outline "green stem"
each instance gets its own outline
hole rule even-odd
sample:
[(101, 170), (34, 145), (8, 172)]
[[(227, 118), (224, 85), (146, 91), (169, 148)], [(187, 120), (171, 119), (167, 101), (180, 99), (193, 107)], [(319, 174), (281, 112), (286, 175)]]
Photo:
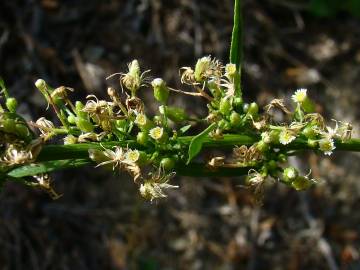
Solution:
[[(92, 163), (88, 156), (88, 149), (100, 149), (116, 146), (135, 148), (141, 147), (136, 142), (132, 141), (117, 142), (96, 143), (90, 143), (67, 145), (47, 145), (43, 147), (37, 159), (35, 164), (25, 165), (11, 170), (6, 175), (11, 178), (16, 178), (34, 175), (38, 173), (44, 173), (68, 168), (79, 167)], [(249, 168), (218, 168), (214, 170), (209, 168), (204, 163), (198, 163), (192, 162), (188, 165), (181, 163), (177, 164), (176, 168), (176, 172), (180, 175), (199, 177), (220, 176), (238, 176), (247, 174)], [(240, 135), (228, 134), (221, 140), (215, 140), (211, 138), (207, 138), (203, 144), (203, 148), (211, 149), (222, 148), (231, 148), (237, 145), (245, 145), (249, 146), (256, 142), (256, 138), (245, 135)], [(335, 141), (336, 151), (349, 151), (360, 152), (360, 138), (348, 140), (347, 142)], [(278, 147), (288, 151), (315, 150), (308, 146), (306, 140), (301, 139), (297, 139), (287, 146), (279, 145)], [(184, 136), (178, 138), (181, 143), (187, 145), (191, 142), (193, 136)]]

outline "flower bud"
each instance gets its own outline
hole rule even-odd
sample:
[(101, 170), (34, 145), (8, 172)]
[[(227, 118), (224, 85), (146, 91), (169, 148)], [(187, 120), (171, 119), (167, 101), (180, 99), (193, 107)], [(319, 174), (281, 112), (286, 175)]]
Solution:
[(241, 118), (240, 114), (234, 111), (233, 111), (230, 116), (230, 122), (232, 127), (237, 127), (241, 126), (242, 122), (242, 118)]
[(318, 141), (313, 139), (308, 139), (307, 141), (307, 145), (312, 148), (316, 148), (318, 145)]
[(47, 86), (46, 82), (42, 79), (38, 79), (35, 83), (36, 88), (37, 88), (41, 91), (42, 91), (46, 90), (46, 86)]
[(289, 168), (285, 168), (283, 172), (283, 179), (285, 182), (290, 183), (294, 181), (298, 176), (299, 175), (297, 170), (293, 167), (287, 167)]
[(76, 117), (72, 114), (67, 117), (67, 121), (71, 124), (76, 124)]
[(134, 123), (143, 131), (145, 131), (150, 130), (153, 126), (154, 128), (154, 123), (150, 120), (148, 119), (146, 115), (142, 113), (138, 113), (136, 116)]
[(142, 145), (146, 145), (148, 142), (149, 136), (147, 132), (142, 132), (144, 131), (140, 132), (137, 134), (137, 138), (136, 138), (138, 143)]
[(226, 121), (228, 120), (223, 119), (218, 122), (218, 127), (222, 130), (227, 130), (231, 129), (231, 125), (230, 122)]
[(302, 131), (302, 132), (306, 138), (307, 137), (309, 139), (314, 139), (316, 137), (316, 133), (315, 128), (314, 126), (309, 126), (305, 127)]
[(160, 78), (157, 78), (153, 80), (151, 84), (153, 88), (154, 92), (154, 96), (156, 100), (163, 104), (166, 104), (169, 96), (169, 90), (164, 80)]
[(18, 104), (16, 99), (11, 97), (10, 97), (6, 99), (6, 106), (8, 110), (12, 113), (15, 113), (17, 108), (17, 106)]
[(76, 125), (81, 131), (86, 132), (93, 132), (94, 129), (94, 125), (88, 120), (83, 118), (77, 117), (76, 118)]
[(176, 123), (179, 123), (184, 121), (188, 119), (189, 118), (184, 109), (176, 107), (171, 107), (169, 106), (165, 108), (166, 112), (166, 116), (171, 120)]
[(314, 181), (309, 179), (308, 177), (304, 176), (298, 176), (293, 180), (291, 184), (293, 188), (297, 190), (298, 191), (304, 190), (310, 188), (314, 183)]
[(194, 75), (196, 81), (199, 82), (203, 82), (206, 77), (211, 65), (211, 60), (210, 56), (199, 58), (195, 66), (195, 70)]
[(249, 106), (247, 113), (248, 114), (254, 117), (257, 116), (259, 111), (259, 108), (257, 104), (258, 103), (252, 102)]
[(169, 171), (173, 169), (175, 166), (175, 160), (173, 158), (165, 157), (167, 158), (163, 158), (160, 162), (160, 167), (164, 169), (165, 171)]
[(224, 115), (229, 115), (232, 109), (232, 99), (229, 97), (225, 97), (220, 100), (219, 109), (219, 111)]
[(260, 140), (256, 145), (257, 150), (258, 150), (262, 153), (263, 153), (269, 150), (269, 145), (265, 142), (262, 140)]
[(243, 106), (243, 101), (242, 97), (235, 97), (233, 103), (234, 108), (237, 112), (241, 113), (243, 109), (242, 104)]

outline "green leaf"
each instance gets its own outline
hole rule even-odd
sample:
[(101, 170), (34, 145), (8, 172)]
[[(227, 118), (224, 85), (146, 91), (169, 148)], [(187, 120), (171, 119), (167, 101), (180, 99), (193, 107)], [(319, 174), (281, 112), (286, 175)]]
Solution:
[(242, 59), (243, 33), (242, 24), (243, 24), (242, 20), (241, 5), (241, 0), (235, 0), (234, 9), (234, 18), (232, 34), (230, 52), (230, 63), (235, 64), (237, 68), (237, 69), (240, 73)]
[(187, 132), (192, 126), (193, 125), (187, 125), (180, 128), (180, 133), (181, 135)]
[(32, 176), (45, 173), (51, 172), (56, 170), (60, 170), (70, 168), (75, 168), (83, 166), (91, 163), (91, 161), (87, 159), (68, 159), (66, 160), (61, 160), (49, 161), (38, 163), (31, 164), (22, 166), (14, 169), (7, 173), (7, 176), (13, 178), (19, 178), (28, 176)]
[(208, 134), (216, 128), (217, 124), (218, 123), (213, 123), (199, 134), (192, 139), (189, 146), (188, 155), (188, 159), (187, 164), (189, 164), (192, 159), (201, 151), (203, 143), (207, 138)]

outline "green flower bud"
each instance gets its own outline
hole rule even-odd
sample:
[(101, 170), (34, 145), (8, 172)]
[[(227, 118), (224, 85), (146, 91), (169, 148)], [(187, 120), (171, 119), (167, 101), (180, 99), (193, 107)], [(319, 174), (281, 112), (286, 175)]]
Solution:
[(26, 125), (22, 124), (16, 124), (15, 127), (16, 133), (18, 137), (23, 138), (31, 139), (32, 137), (32, 135), (29, 129)]
[(216, 99), (220, 96), (222, 91), (221, 90), (220, 85), (221, 84), (216, 81), (217, 80), (212, 79), (207, 82), (207, 86), (212, 94), (215, 98)]
[(293, 167), (287, 167), (289, 168), (285, 168), (283, 172), (283, 178), (284, 182), (290, 183), (294, 181), (299, 175), (298, 171)]
[(274, 171), (278, 168), (277, 163), (275, 160), (270, 160), (266, 165), (269, 171)]
[(169, 96), (169, 90), (164, 80), (160, 78), (155, 78), (151, 83), (152, 86), (154, 91), (154, 96), (156, 100), (163, 104), (166, 104)]
[(310, 188), (314, 183), (314, 181), (309, 179), (308, 177), (302, 176), (298, 176), (293, 180), (291, 184), (293, 188), (297, 190), (298, 191), (304, 190)]
[(211, 66), (211, 58), (208, 56), (199, 58), (195, 66), (195, 70), (194, 75), (196, 81), (199, 82), (203, 82), (207, 75), (207, 73)]
[(153, 122), (157, 125), (161, 125), (163, 120), (163, 118), (159, 115), (155, 115), (153, 118)]
[(83, 118), (77, 117), (76, 118), (76, 125), (81, 131), (86, 132), (92, 132), (94, 129), (94, 125), (88, 120)]
[(150, 120), (149, 120), (145, 114), (141, 113), (139, 113), (138, 115), (137, 113), (134, 123), (143, 131), (147, 131), (154, 127), (154, 123)]
[(166, 116), (171, 120), (176, 123), (179, 123), (185, 121), (189, 118), (184, 109), (176, 107), (171, 107), (169, 106), (165, 108), (166, 112)]
[(116, 120), (115, 123), (115, 128), (122, 132), (127, 132), (128, 127), (128, 123), (127, 120), (123, 119), (119, 119), (121, 120)]
[(6, 133), (10, 133), (15, 134), (16, 132), (16, 124), (15, 120), (11, 118), (8, 118), (2, 121), (2, 127), (4, 128), (2, 128)]
[(312, 126), (308, 126), (304, 128), (302, 132), (305, 136), (306, 137), (310, 139), (314, 139), (316, 136), (317, 135), (315, 130), (314, 128), (316, 127)]
[(47, 84), (46, 83), (43, 79), (38, 79), (35, 83), (36, 88), (40, 90), (42, 92), (46, 91)]
[(247, 114), (249, 114), (254, 117), (258, 115), (259, 109), (259, 107), (258, 107), (257, 103), (254, 102), (250, 104), (248, 109)]
[(7, 98), (6, 101), (6, 106), (8, 110), (12, 113), (15, 113), (17, 108), (17, 106), (18, 104), (16, 99), (11, 97), (9, 98)]
[(173, 169), (175, 166), (175, 160), (173, 158), (165, 157), (167, 158), (163, 158), (160, 163), (160, 167), (164, 169), (165, 171), (169, 171)]
[(256, 144), (256, 148), (262, 153), (263, 153), (269, 150), (269, 145), (262, 140), (261, 140)]
[(243, 101), (242, 97), (235, 97), (233, 103), (234, 108), (237, 112), (241, 113), (243, 109)]
[(279, 139), (280, 131), (276, 130), (272, 130), (271, 132), (270, 130), (270, 135), (271, 141), (272, 143), (277, 144), (279, 143)]
[(242, 106), (242, 109), (244, 113), (247, 113), (249, 109), (249, 104), (248, 103), (244, 103)]
[(218, 127), (222, 130), (227, 130), (231, 129), (231, 125), (230, 122), (226, 121), (228, 120), (223, 119), (219, 121)]
[(232, 109), (232, 99), (228, 97), (225, 97), (220, 100), (219, 109), (219, 111), (224, 115), (229, 115)]
[(71, 124), (76, 124), (76, 117), (72, 114), (67, 117), (67, 121)]
[(240, 114), (234, 111), (233, 111), (230, 116), (230, 122), (232, 127), (237, 127), (241, 126), (242, 122), (242, 118), (241, 118)]
[(87, 118), (88, 116), (88, 114), (82, 110), (86, 107), (85, 106), (81, 101), (76, 101), (75, 105), (76, 115), (79, 117), (83, 118)]
[(318, 145), (318, 141), (313, 139), (308, 139), (307, 141), (307, 145), (312, 148), (316, 148)]
[(137, 142), (142, 145), (146, 145), (147, 144), (149, 140), (149, 136), (147, 132), (139, 132), (137, 135)]

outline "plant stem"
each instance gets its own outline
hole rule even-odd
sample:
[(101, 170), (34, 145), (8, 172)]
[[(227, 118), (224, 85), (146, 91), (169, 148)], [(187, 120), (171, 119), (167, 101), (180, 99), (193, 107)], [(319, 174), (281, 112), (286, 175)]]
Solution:
[[(26, 165), (13, 169), (6, 175), (11, 178), (16, 178), (33, 175), (37, 173), (42, 173), (87, 165), (92, 163), (88, 155), (88, 149), (102, 149), (117, 146), (142, 149), (135, 141), (115, 142), (94, 143), (89, 143), (66, 145), (47, 145), (43, 147), (37, 159), (35, 164)], [(238, 176), (247, 174), (249, 167), (241, 168), (218, 168), (214, 170), (207, 167), (206, 164), (200, 163), (192, 162), (188, 165), (181, 163), (177, 164), (176, 168), (176, 172), (180, 175), (199, 177), (220, 176)], [(257, 138), (245, 135), (227, 134), (220, 140), (215, 140), (211, 138), (207, 138), (203, 144), (203, 149), (232, 148), (236, 145), (245, 145), (250, 146), (258, 140)], [(360, 139), (352, 139), (345, 142), (335, 141), (336, 151), (347, 151), (360, 152)], [(298, 139), (286, 146), (278, 145), (279, 149), (283, 149), (287, 151), (310, 150), (315, 150), (308, 146), (306, 140)], [(177, 138), (181, 143), (187, 145), (191, 142), (193, 136), (184, 136)]]

